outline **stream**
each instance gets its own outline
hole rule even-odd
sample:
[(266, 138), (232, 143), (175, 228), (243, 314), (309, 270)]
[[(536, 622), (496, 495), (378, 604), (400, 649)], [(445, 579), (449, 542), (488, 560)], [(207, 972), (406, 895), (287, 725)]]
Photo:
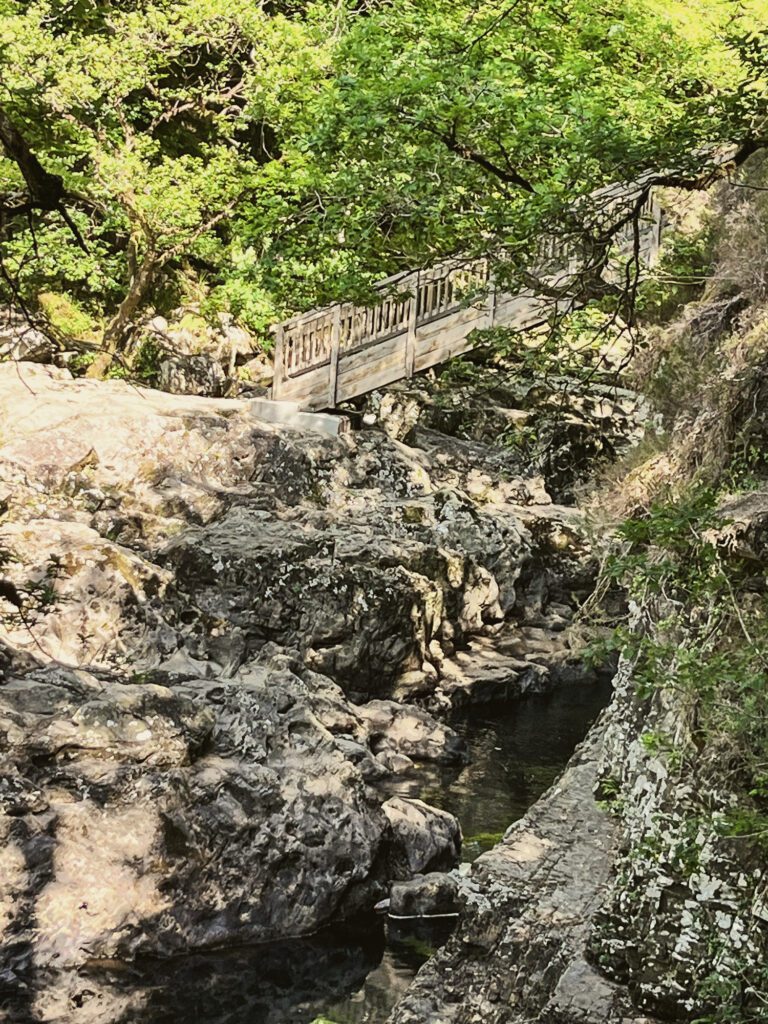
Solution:
[[(382, 1024), (425, 960), (449, 937), (454, 921), (392, 922), (376, 915), (353, 925), (335, 926), (310, 937), (272, 944), (135, 965), (121, 983), (141, 993), (140, 1024), (369, 1024)], [(463, 860), (472, 860), (496, 843), (510, 823), (518, 819), (555, 780), (611, 694), (608, 680), (594, 684), (566, 687), (549, 696), (534, 696), (506, 705), (483, 705), (451, 721), (451, 725), (466, 738), (471, 761), (466, 766), (446, 768), (426, 766), (388, 783), (387, 793), (417, 797), (456, 814), (464, 832)]]

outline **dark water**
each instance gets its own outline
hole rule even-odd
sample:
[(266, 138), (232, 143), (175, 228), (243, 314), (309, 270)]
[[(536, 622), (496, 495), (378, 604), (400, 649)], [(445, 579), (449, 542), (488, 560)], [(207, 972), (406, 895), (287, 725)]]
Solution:
[(611, 682), (605, 678), (588, 685), (565, 686), (555, 694), (532, 696), (512, 704), (481, 706), (451, 721), (451, 725), (466, 738), (470, 756), (470, 763), (461, 769), (423, 766), (413, 773), (387, 783), (388, 792), (420, 798), (433, 805), (452, 812), (460, 820), (464, 837), (463, 860), (470, 861), (495, 844), (509, 825), (523, 816), (528, 809), (557, 779), (576, 746), (583, 738), (599, 712), (610, 700)]
[[(377, 916), (351, 927), (329, 929), (310, 938), (235, 951), (195, 956), (130, 969), (130, 977), (123, 977), (117, 987), (132, 992), (133, 1011), (121, 1020), (149, 1024), (382, 1024), (424, 961), (448, 936), (453, 922), (388, 922)], [(494, 844), (510, 823), (519, 818), (556, 779), (574, 749), (609, 698), (609, 683), (567, 687), (549, 697), (534, 697), (502, 707), (487, 705), (451, 722), (467, 739), (472, 762), (464, 768), (422, 769), (387, 784), (387, 792), (419, 797), (458, 816), (465, 836), (464, 858), (472, 859)]]

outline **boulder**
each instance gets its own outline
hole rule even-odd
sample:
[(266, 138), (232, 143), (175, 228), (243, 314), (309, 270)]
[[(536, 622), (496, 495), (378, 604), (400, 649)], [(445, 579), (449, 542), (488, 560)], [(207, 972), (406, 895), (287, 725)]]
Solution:
[(46, 362), (53, 356), (54, 348), (51, 339), (26, 318), (7, 309), (0, 310), (0, 360), (39, 362)]
[[(369, 789), (357, 764), (361, 755), (325, 728), (316, 689), (285, 668), (251, 665), (232, 680), (192, 679), (171, 688), (151, 683), (126, 683), (84, 672), (52, 668), (9, 680), (0, 689), (0, 829), (2, 856), (0, 929), (6, 970), (75, 966), (92, 957), (132, 958), (139, 953), (168, 954), (189, 949), (310, 932), (356, 904), (356, 889), (370, 906), (391, 878), (455, 861), (460, 837), (455, 819), (418, 801), (383, 800)], [(325, 701), (344, 698), (328, 679), (321, 690)]]
[(401, 797), (393, 797), (384, 803), (382, 809), (389, 822), (392, 847), (393, 877), (404, 879), (420, 873), (452, 868), (457, 861), (461, 847), (461, 830), (458, 822), (452, 814), (432, 807), (420, 800)]
[(420, 708), (404, 706), (394, 701), (374, 700), (360, 706), (357, 710), (365, 725), (371, 747), (377, 755), (390, 754), (404, 756), (413, 761), (429, 761), (447, 764), (456, 763), (465, 763), (467, 759), (466, 745), (463, 739), (451, 729)]
[(218, 397), (224, 394), (227, 386), (227, 373), (219, 361), (206, 354), (185, 356), (177, 355), (168, 356), (160, 362), (158, 377), (158, 386), (163, 390), (174, 394), (191, 395), (206, 395)]
[(390, 890), (389, 915), (397, 917), (423, 917), (459, 914), (459, 888), (457, 879), (451, 874), (435, 872), (423, 875), (417, 875), (412, 879), (393, 883)]

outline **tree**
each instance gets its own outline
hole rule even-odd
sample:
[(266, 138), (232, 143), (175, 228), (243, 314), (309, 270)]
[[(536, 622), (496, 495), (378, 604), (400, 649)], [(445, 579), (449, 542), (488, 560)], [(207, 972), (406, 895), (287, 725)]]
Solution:
[[(23, 12), (8, 4), (2, 22), (4, 79), (11, 95), (12, 115), (21, 126), (28, 153), (34, 145), (51, 171), (34, 158), (37, 175), (34, 182), (3, 134), (7, 160), (0, 169), (1, 190), (13, 192), (21, 172), (29, 187), (28, 212), (42, 212), (34, 224), (34, 239), (18, 220), (5, 228), (5, 263), (12, 264), (22, 292), (31, 296), (44, 285), (69, 292), (103, 316), (102, 353), (93, 368), (102, 373), (114, 352), (125, 347), (137, 310), (186, 262), (199, 274), (216, 271), (233, 237), (226, 222), (239, 203), (256, 203), (270, 164), (280, 161), (275, 129), (291, 115), (317, 77), (318, 59), (311, 46), (322, 41), (312, 25), (269, 14), (246, 0), (188, 0), (182, 4), (165, 2), (126, 4), (97, 18), (89, 4), (81, 13), (68, 6), (63, 15), (54, 1), (31, 5)], [(59, 226), (44, 211), (60, 210), (63, 195), (75, 197), (77, 229), (87, 241), (86, 253), (67, 251)], [(38, 259), (28, 258), (31, 243)], [(52, 185), (49, 200), (42, 191)]]
[[(702, 187), (766, 142), (768, 0), (610, 0), (513, 0), (501, 7), (490, 0), (318, 0), (304, 5), (243, 0), (125, 0), (111, 5), (43, 0), (26, 5), (0, 0), (0, 53), (6, 90), (0, 127), (13, 125), (51, 187), (50, 198), (26, 175), (7, 129), (0, 132), (7, 158), (0, 162), (0, 196), (26, 191), (25, 215), (5, 218), (0, 253), (19, 297), (32, 303), (43, 289), (67, 292), (100, 323), (98, 373), (129, 343), (137, 315), (147, 304), (170, 305), (185, 274), (203, 282), (211, 308), (229, 308), (257, 331), (289, 311), (336, 299), (365, 297), (370, 281), (394, 270), (423, 265), (453, 253), (489, 256), (509, 287), (526, 283), (543, 236), (555, 234), (585, 254), (584, 296), (605, 293), (604, 271), (616, 233), (636, 218), (644, 195), (656, 181)], [(643, 182), (636, 195), (620, 209), (593, 198), (598, 188), (622, 179)], [(731, 145), (731, 165), (720, 158)]]
[[(457, 252), (495, 255), (507, 277), (518, 282), (535, 257), (542, 234), (574, 235), (602, 267), (612, 236), (645, 198), (608, 218), (588, 200), (593, 191), (612, 182), (645, 180), (645, 193), (656, 181), (701, 187), (720, 172), (711, 168), (713, 154), (732, 142), (736, 162), (768, 140), (765, 49), (768, 3), (668, 3), (622, 0), (607, 5), (589, 0), (512, 0), (506, 5), (462, 1), (406, 0), (376, 6), (351, 20), (335, 52), (335, 90), (328, 93), (309, 145), (326, 175), (317, 205), (310, 197), (295, 222), (313, 208), (327, 240), (339, 238), (351, 266), (414, 266)], [(304, 246), (307, 232), (284, 233), (292, 255), (294, 239)]]

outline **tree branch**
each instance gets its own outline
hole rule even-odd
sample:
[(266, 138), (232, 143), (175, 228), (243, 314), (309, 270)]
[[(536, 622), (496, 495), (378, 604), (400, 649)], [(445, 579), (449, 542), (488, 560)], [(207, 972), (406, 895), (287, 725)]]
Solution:
[(79, 246), (86, 251), (86, 246), (81, 234), (64, 205), (67, 195), (62, 177), (45, 170), (22, 134), (2, 107), (0, 107), (0, 142), (11, 160), (16, 163), (27, 187), (28, 196), (26, 200), (12, 206), (0, 204), (6, 217), (15, 217), (27, 214), (34, 210), (59, 212), (72, 233)]
[(506, 169), (496, 164), (487, 157), (459, 141), (457, 137), (455, 124), (450, 132), (446, 133), (424, 126), (425, 129), (440, 138), (449, 150), (464, 159), (477, 165), (490, 174), (506, 184), (514, 186), (530, 193), (535, 193), (534, 185), (513, 168)]

